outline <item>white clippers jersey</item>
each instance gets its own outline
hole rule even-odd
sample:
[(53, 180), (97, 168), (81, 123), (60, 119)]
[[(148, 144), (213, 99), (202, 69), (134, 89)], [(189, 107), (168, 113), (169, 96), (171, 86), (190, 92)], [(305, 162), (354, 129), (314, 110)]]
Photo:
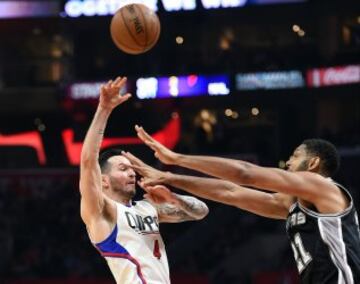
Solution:
[(107, 239), (102, 242), (95, 245), (103, 257), (105, 257), (115, 279), (117, 284), (170, 284), (168, 262), (164, 244), (161, 236), (159, 232), (159, 228), (157, 210), (148, 202), (144, 200), (135, 203), (131, 206), (127, 206), (117, 203), (117, 223), (113, 231)]

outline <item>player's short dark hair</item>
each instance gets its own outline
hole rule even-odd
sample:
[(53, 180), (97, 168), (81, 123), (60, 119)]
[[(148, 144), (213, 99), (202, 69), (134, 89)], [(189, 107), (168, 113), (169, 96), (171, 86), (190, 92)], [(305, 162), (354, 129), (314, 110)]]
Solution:
[(109, 164), (108, 160), (112, 157), (121, 155), (122, 149), (114, 148), (103, 151), (103, 152), (100, 153), (98, 161), (99, 161), (100, 168), (102, 173), (106, 172), (108, 169)]
[(340, 163), (340, 158), (337, 150), (335, 146), (331, 142), (321, 139), (315, 138), (317, 139), (308, 139), (304, 140), (302, 144), (306, 145), (306, 150), (308, 153), (319, 157), (321, 161), (321, 169), (326, 176), (331, 176), (336, 173), (339, 167)]

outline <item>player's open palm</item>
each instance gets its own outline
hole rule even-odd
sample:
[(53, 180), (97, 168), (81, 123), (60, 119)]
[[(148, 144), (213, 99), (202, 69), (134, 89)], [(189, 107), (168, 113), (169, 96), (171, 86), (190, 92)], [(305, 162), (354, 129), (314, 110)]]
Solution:
[(154, 152), (155, 157), (159, 159), (162, 163), (167, 164), (175, 164), (179, 154), (172, 151), (157, 141), (148, 134), (143, 128), (143, 127), (136, 125), (135, 128), (136, 131), (138, 136), (145, 144), (151, 148)]
[(107, 83), (101, 86), (100, 93), (100, 98), (99, 105), (104, 108), (107, 109), (111, 110), (126, 101), (131, 97), (131, 94), (121, 95), (120, 94), (120, 90), (125, 86), (127, 79), (126, 77), (118, 77), (114, 80), (116, 81), (111, 80)]
[[(144, 194), (144, 198), (145, 198), (151, 202), (157, 204), (161, 204), (166, 203), (175, 205), (178, 201), (178, 200), (174, 194), (166, 187), (162, 185), (158, 185), (154, 186), (143, 186), (143, 188), (146, 192), (146, 194)], [(141, 185), (141, 181), (139, 184)]]

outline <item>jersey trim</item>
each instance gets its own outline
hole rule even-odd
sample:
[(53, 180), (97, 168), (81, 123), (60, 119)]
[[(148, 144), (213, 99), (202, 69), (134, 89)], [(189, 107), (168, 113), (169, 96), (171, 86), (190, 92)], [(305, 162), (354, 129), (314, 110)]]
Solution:
[(354, 280), (352, 272), (348, 263), (347, 258), (345, 244), (343, 238), (342, 227), (342, 223), (341, 218), (323, 218), (318, 220), (318, 224), (321, 237), (324, 242), (328, 247), (331, 258), (334, 264), (338, 270), (338, 284), (354, 284)]
[(342, 217), (346, 215), (352, 210), (353, 206), (353, 200), (348, 190), (341, 185), (337, 183), (332, 181), (335, 185), (339, 187), (341, 190), (345, 192), (350, 202), (349, 206), (341, 212), (337, 213), (326, 214), (324, 213), (319, 213), (307, 208), (304, 206), (298, 201), (297, 202), (301, 210), (302, 210), (308, 214), (316, 218), (325, 217)]
[(103, 257), (107, 258), (108, 257), (121, 258), (126, 259), (132, 262), (136, 267), (137, 274), (143, 284), (147, 284), (147, 283), (144, 278), (142, 273), (140, 263), (133, 257), (130, 254), (126, 249), (126, 248), (119, 244), (116, 240), (118, 232), (118, 226), (116, 225), (112, 233), (103, 241), (99, 243), (95, 244), (95, 246)]
[(136, 266), (138, 277), (139, 277), (143, 284), (147, 284), (147, 283), (143, 276), (141, 269), (141, 267), (138, 261), (129, 254), (115, 253), (101, 253), (102, 256), (105, 257), (121, 258), (126, 259), (130, 261)]

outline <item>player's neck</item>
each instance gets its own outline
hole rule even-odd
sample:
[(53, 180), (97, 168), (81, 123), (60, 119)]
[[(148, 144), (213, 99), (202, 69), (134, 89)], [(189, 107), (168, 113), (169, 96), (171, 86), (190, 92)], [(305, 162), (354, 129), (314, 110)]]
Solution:
[(118, 193), (111, 193), (113, 194), (109, 194), (109, 197), (113, 200), (118, 203), (120, 203), (126, 206), (131, 205), (132, 199), (128, 197), (126, 197)]

